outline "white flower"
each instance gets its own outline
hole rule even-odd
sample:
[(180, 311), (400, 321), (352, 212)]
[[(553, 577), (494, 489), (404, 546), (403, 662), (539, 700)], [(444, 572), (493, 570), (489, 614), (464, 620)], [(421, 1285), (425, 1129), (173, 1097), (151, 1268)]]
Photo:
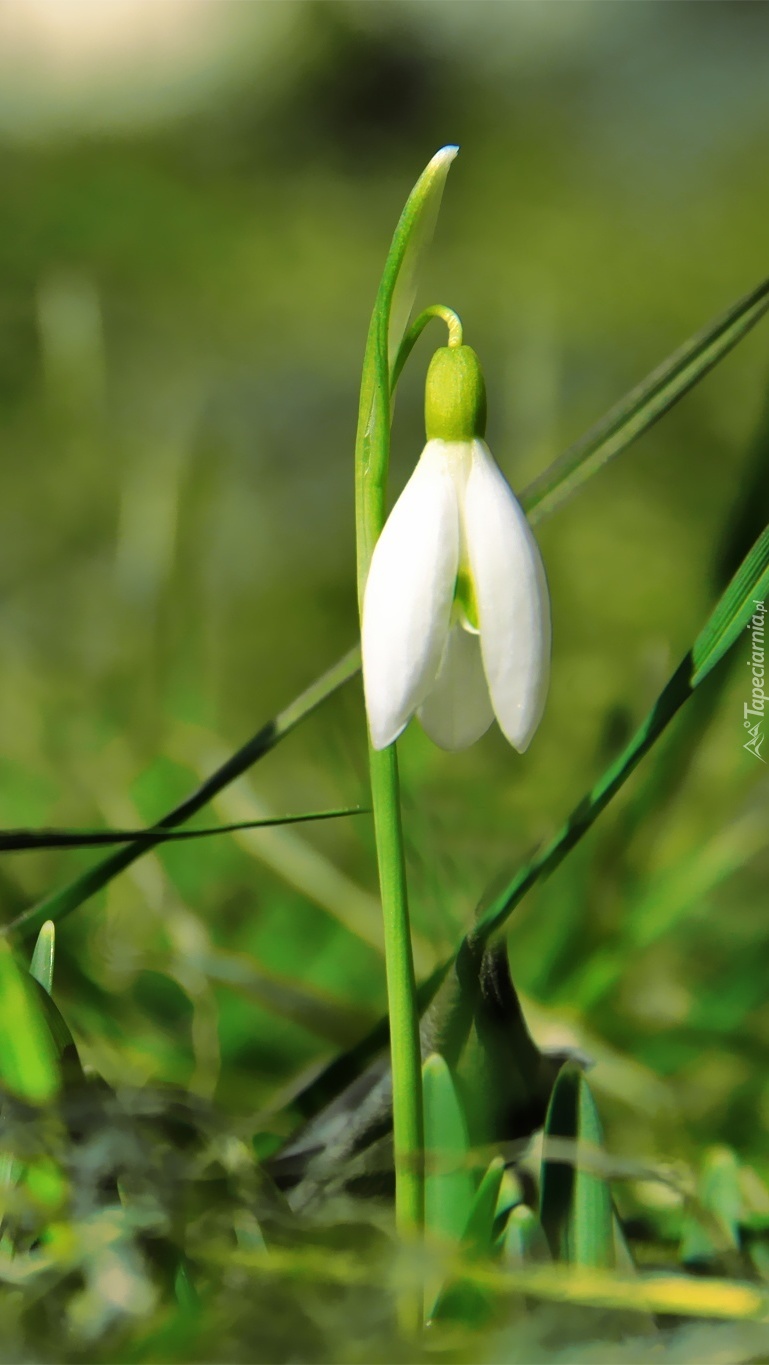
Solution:
[[(426, 732), (440, 746), (453, 751), (469, 746), (487, 730), (495, 716), (508, 741), (521, 752), (527, 748), (541, 718), (547, 693), (550, 647), (549, 595), (542, 560), (526, 517), (484, 441), (476, 435), (462, 439), (429, 438), (414, 472), (389, 517), (374, 550), (364, 596), (362, 619), (362, 657), (366, 705), (373, 747), (380, 750), (395, 740), (416, 712)], [(433, 428), (452, 431), (456, 425), (432, 421)]]

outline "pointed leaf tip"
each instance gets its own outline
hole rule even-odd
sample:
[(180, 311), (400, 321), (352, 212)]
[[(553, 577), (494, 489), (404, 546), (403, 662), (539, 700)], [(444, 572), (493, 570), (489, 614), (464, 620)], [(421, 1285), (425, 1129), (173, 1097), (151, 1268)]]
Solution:
[(50, 996), (52, 990), (55, 948), (55, 926), (53, 921), (49, 919), (42, 925), (34, 950), (29, 969), (30, 975), (35, 978)]
[(378, 302), (385, 312), (389, 366), (392, 366), (406, 331), (416, 293), (418, 276), (422, 261), (431, 243), (437, 221), (448, 171), (459, 150), (457, 146), (448, 145), (437, 152), (430, 160), (411, 191), (396, 229), (383, 276), (383, 291)]

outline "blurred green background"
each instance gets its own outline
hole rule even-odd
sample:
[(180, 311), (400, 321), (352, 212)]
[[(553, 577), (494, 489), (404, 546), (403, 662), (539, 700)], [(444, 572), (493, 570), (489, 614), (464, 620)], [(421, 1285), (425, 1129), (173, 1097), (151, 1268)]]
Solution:
[[(352, 452), (363, 340), (388, 242), (409, 187), (439, 145), (461, 144), (418, 300), (455, 306), (487, 369), (490, 447), (519, 489), (655, 364), (768, 272), (769, 6), (747, 3), (685, 5), (417, 0), (359, 3), (25, 0), (0, 12), (0, 822), (6, 826), (150, 823), (355, 642)], [(694, 1162), (704, 1146), (727, 1142), (766, 1170), (769, 924), (766, 768), (742, 750), (747, 640), (566, 865), (521, 906), (510, 925), (510, 958), (541, 1043), (576, 1039), (597, 1061), (593, 1077), (612, 1151), (669, 1162)], [(463, 755), (442, 754), (414, 726), (401, 743), (413, 905), (422, 974), (457, 941), (485, 887), (549, 836), (623, 743), (691, 642), (727, 576), (767, 518), (769, 336), (764, 323), (668, 417), (540, 528), (554, 612), (553, 686), (546, 717), (529, 753), (517, 757), (495, 731)], [(365, 815), (332, 824), (167, 848), (144, 859), (61, 927), (56, 996), (88, 1059), (110, 1080), (179, 1082), (240, 1115), (278, 1107), (313, 1066), (362, 1034), (385, 1005), (371, 822)], [(365, 724), (357, 681), (314, 716), (214, 806), (221, 820), (366, 802)], [(94, 859), (93, 853), (7, 856), (0, 870), (5, 920)], [(422, 448), (421, 389), (430, 344), (421, 342), (402, 384), (394, 432), (393, 489), (400, 487)]]

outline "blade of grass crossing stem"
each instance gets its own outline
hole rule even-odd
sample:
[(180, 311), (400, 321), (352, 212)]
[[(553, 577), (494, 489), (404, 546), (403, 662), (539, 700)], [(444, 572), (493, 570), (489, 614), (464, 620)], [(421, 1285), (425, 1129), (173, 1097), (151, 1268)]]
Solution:
[(36, 942), (29, 968), (30, 975), (41, 985), (49, 996), (52, 992), (55, 949), (55, 924), (49, 920), (42, 926)]
[(534, 523), (549, 514), (586, 480), (643, 434), (721, 360), (769, 310), (769, 280), (765, 280), (691, 338), (609, 411), (599, 422), (549, 466), (521, 495), (522, 505)]
[[(158, 821), (158, 828), (171, 828), (184, 823), (200, 810), (217, 794), (251, 767), (359, 670), (360, 649), (356, 646), (259, 731), (195, 790), (192, 794)], [(48, 918), (57, 923), (105, 886), (117, 875), (158, 843), (157, 834), (146, 836), (113, 853), (31, 907), (2, 931), (26, 936), (37, 931)]]
[(552, 871), (588, 830), (683, 705), (741, 635), (756, 611), (755, 602), (764, 601), (769, 593), (769, 532), (767, 528), (746, 557), (714, 609), (692, 647), (623, 752), (609, 767), (598, 782), (575, 808), (559, 832), (543, 851), (523, 867), (488, 907), (471, 932), (473, 941), (486, 941), (503, 926), (510, 913), (540, 877)]
[[(553, 1090), (544, 1127), (545, 1151), (541, 1173), (540, 1218), (554, 1258), (578, 1267), (614, 1268), (614, 1217), (610, 1191), (607, 1182), (600, 1176), (579, 1166), (580, 1150), (585, 1144), (594, 1150), (601, 1148), (603, 1137), (599, 1117), (586, 1080), (578, 1066), (566, 1065), (560, 1073)], [(565, 1139), (574, 1143), (575, 1157), (573, 1161), (552, 1158), (547, 1155), (547, 1138)]]
[(55, 1046), (38, 995), (35, 981), (18, 966), (8, 945), (0, 941), (0, 1083), (17, 1098), (35, 1105), (51, 1103), (60, 1090), (61, 1078)]

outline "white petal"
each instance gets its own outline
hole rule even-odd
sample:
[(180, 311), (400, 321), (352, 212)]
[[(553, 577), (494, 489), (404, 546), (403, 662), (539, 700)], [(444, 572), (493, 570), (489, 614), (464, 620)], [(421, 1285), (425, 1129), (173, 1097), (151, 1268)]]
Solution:
[(440, 747), (447, 750), (459, 750), (470, 746), (486, 732), (495, 717), (483, 668), (479, 636), (468, 632), (458, 623), (451, 628), (435, 682), (418, 712), (419, 719), (428, 736)]
[(549, 675), (550, 643), (549, 593), (539, 549), (520, 505), (484, 443), (476, 439), (461, 512), (478, 607), (483, 662), (494, 711), (502, 731), (514, 747), (522, 752), (527, 748), (544, 711)]
[(372, 743), (379, 750), (397, 738), (426, 695), (436, 675), (447, 638), (458, 562), (459, 520), (456, 490), (438, 443), (428, 442), (415, 470), (388, 519), (374, 551), (365, 590), (362, 617), (362, 653), (364, 689)]

